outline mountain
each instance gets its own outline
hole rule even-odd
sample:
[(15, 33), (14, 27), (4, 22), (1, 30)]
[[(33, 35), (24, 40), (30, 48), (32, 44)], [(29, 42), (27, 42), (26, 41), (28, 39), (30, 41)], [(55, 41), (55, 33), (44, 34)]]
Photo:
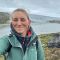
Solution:
[(60, 21), (60, 18), (47, 16), (39, 15), (31, 14), (29, 15), (31, 20), (34, 22), (43, 22), (41, 23), (45, 22), (49, 22), (54, 20), (57, 21), (57, 20)]
[(59, 23), (60, 25), (60, 20), (54, 20), (50, 21), (47, 22), (51, 23)]
[(9, 13), (5, 12), (0, 12), (0, 24), (6, 23), (9, 19)]
[[(33, 23), (48, 23), (46, 22), (53, 23), (51, 22), (56, 23), (57, 21), (60, 22), (60, 18), (47, 16), (42, 15), (30, 14), (29, 13), (29, 17)], [(5, 12), (0, 12), (0, 24), (5, 23), (9, 20), (9, 13)]]

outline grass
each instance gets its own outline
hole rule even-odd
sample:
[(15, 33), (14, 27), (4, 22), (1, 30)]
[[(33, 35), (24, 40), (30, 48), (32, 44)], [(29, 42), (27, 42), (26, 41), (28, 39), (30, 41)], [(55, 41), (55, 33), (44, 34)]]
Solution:
[(45, 56), (46, 60), (60, 60), (60, 48), (48, 48), (48, 42), (49, 40), (53, 40), (53, 38), (54, 38), (59, 34), (60, 34), (60, 33), (52, 33), (50, 34), (43, 34), (38, 36), (41, 40), (41, 42), (45, 45), (43, 46), (45, 51)]
[(45, 54), (46, 60), (60, 60), (60, 48), (45, 48)]
[(0, 58), (0, 60), (4, 60), (4, 56), (1, 55)]

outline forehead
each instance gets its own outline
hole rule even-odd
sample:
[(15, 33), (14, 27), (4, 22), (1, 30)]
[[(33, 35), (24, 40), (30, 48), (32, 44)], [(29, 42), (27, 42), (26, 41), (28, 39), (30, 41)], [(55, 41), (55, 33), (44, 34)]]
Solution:
[(27, 17), (27, 13), (21, 11), (17, 11), (12, 13), (12, 17)]

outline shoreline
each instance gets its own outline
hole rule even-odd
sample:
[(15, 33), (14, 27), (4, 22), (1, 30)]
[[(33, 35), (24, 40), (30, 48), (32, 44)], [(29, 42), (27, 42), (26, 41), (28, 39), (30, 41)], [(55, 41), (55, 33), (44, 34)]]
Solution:
[(9, 24), (0, 24), (0, 28), (3, 28), (9, 26)]

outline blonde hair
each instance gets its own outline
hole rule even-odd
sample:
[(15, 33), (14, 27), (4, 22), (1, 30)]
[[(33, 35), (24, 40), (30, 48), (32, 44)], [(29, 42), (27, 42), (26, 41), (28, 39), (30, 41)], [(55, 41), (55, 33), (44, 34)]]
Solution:
[(21, 12), (25, 13), (25, 14), (29, 20), (29, 15), (27, 11), (24, 9), (18, 8), (14, 10), (11, 15), (11, 17), (13, 13), (14, 14), (16, 12)]

